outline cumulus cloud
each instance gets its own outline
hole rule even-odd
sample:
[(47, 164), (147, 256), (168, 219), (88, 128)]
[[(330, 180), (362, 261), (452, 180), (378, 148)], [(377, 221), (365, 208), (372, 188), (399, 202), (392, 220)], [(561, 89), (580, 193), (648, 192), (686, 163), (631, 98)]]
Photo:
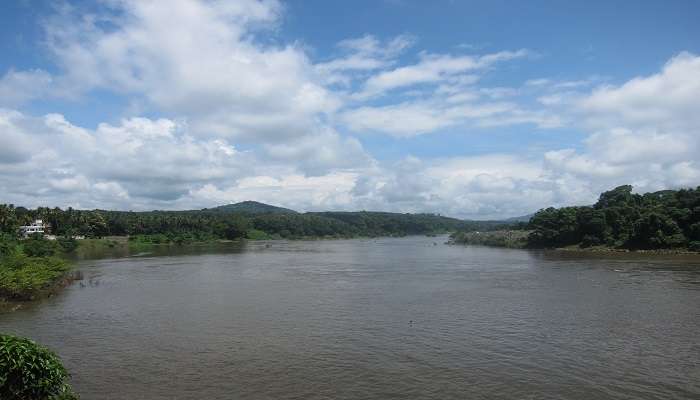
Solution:
[[(299, 148), (273, 150), (269, 153), (281, 160), (261, 159), (253, 153), (241, 151), (222, 139), (199, 139), (188, 135), (187, 127), (167, 119), (129, 118), (114, 124), (100, 124), (94, 131), (74, 125), (57, 113), (38, 118), (7, 110), (3, 115), (0, 136), (6, 138), (11, 133), (22, 142), (33, 141), (36, 147), (27, 151), (23, 159), (13, 160), (0, 173), (0, 185), (6, 196), (4, 200), (27, 205), (71, 205), (75, 207), (134, 209), (162, 208), (167, 209), (207, 207), (226, 202), (258, 199), (302, 210), (342, 209), (349, 210), (360, 208), (399, 211), (432, 211), (461, 216), (482, 217), (516, 213), (547, 197), (546, 182), (540, 182), (541, 168), (538, 163), (507, 155), (444, 159), (427, 161), (409, 157), (397, 163), (382, 165), (372, 160), (364, 161), (365, 166), (316, 174), (302, 174), (297, 167), (290, 167), (289, 159), (309, 158), (309, 164), (329, 162), (343, 155), (352, 155), (354, 145), (358, 157), (365, 157), (358, 144), (346, 141), (332, 132), (320, 143), (300, 144)], [(335, 146), (325, 151), (342, 153), (328, 155), (310, 150), (335, 142)], [(525, 189), (532, 195), (526, 203), (517, 195)], [(537, 191), (528, 186), (545, 185)], [(498, 198), (502, 200), (492, 204), (487, 203)]]
[(265, 146), (267, 153), (272, 160), (292, 165), (308, 175), (322, 175), (337, 169), (351, 170), (371, 166), (374, 160), (364, 149), (359, 140), (349, 137), (343, 137), (333, 130), (329, 129), (321, 133), (302, 137), (293, 143), (275, 144), (269, 144)]
[(579, 114), (580, 120), (594, 132), (585, 140), (583, 152), (568, 149), (546, 153), (545, 158), (553, 177), (589, 187), (593, 192), (624, 183), (632, 183), (640, 192), (700, 184), (700, 118), (697, 112), (697, 106), (700, 102), (700, 57), (687, 53), (682, 53), (667, 62), (659, 73), (648, 76), (634, 78), (620, 85), (607, 85), (599, 87), (576, 102), (574, 111)]
[(100, 88), (145, 99), (150, 106), (187, 120), (194, 134), (226, 136), (258, 141), (272, 141), (303, 135), (314, 128), (317, 114), (328, 113), (339, 107), (337, 99), (314, 79), (313, 67), (302, 50), (294, 45), (278, 46), (260, 44), (251, 34), (263, 24), (276, 24), (280, 10), (279, 3), (271, 1), (207, 2), (180, 0), (165, 3), (124, 0), (110, 3), (117, 8), (117, 13), (108, 17), (80, 14), (79, 10), (66, 9), (46, 25), (49, 47), (65, 72), (60, 84), (72, 91)]
[(589, 96), (580, 102), (580, 108), (587, 115), (589, 123), (595, 127), (624, 126), (643, 129), (696, 131), (700, 125), (700, 116), (697, 105), (700, 98), (700, 57), (684, 52), (674, 57), (665, 64), (660, 73), (645, 77), (637, 77), (619, 86), (604, 86), (597, 89)]
[(506, 215), (521, 215), (538, 208), (543, 204), (554, 204), (556, 187), (544, 178), (544, 171), (541, 161), (529, 160), (516, 156), (500, 154), (482, 156), (446, 158), (423, 160), (410, 156), (391, 165), (387, 165), (375, 174), (366, 174), (357, 180), (353, 193), (359, 208), (375, 209), (379, 208), (399, 212), (432, 212), (468, 218), (501, 218)]
[[(65, 197), (82, 204), (93, 204), (92, 194), (117, 193), (119, 198), (149, 201), (174, 200), (189, 192), (191, 186), (216, 181), (232, 181), (244, 174), (250, 157), (222, 140), (199, 140), (187, 135), (175, 122), (165, 119), (152, 120), (144, 118), (124, 119), (119, 125), (101, 124), (93, 131), (69, 123), (62, 115), (50, 114), (42, 118), (31, 117), (15, 111), (5, 111), (0, 116), (0, 135), (4, 143), (30, 143), (31, 145), (17, 151), (14, 158), (3, 157), (5, 163), (11, 163), (13, 168), (4, 168), (0, 174), (6, 195), (21, 194), (18, 200), (25, 199), (32, 204), (62, 198), (65, 203)], [(42, 198), (26, 199), (33, 195)]]

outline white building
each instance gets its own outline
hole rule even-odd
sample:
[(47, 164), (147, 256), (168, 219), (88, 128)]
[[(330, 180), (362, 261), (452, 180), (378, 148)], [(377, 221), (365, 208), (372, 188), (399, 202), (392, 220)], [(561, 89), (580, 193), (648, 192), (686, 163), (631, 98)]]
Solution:
[(24, 238), (26, 238), (34, 234), (39, 234), (44, 235), (46, 227), (41, 219), (36, 219), (32, 224), (20, 227), (20, 232)]

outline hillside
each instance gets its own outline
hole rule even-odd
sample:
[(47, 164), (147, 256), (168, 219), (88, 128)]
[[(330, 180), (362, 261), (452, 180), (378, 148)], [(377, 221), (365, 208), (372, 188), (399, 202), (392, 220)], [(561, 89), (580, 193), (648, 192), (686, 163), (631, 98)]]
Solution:
[(512, 223), (524, 222), (525, 223), (529, 222), (535, 214), (534, 213), (526, 215), (513, 217), (504, 219), (503, 221), (505, 222)]
[(225, 213), (234, 213), (257, 214), (297, 214), (297, 212), (293, 210), (254, 201), (244, 201), (238, 203), (220, 206), (209, 209), (205, 209), (202, 211), (211, 211)]

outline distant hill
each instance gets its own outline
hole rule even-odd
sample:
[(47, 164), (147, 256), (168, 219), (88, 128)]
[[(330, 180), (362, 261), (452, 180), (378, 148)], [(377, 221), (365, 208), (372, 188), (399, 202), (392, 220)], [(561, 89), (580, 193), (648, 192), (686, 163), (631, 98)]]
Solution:
[(244, 201), (238, 203), (221, 206), (209, 209), (204, 209), (207, 211), (211, 211), (223, 213), (234, 213), (257, 214), (297, 214), (297, 212), (293, 210), (254, 201)]
[(534, 215), (534, 213), (526, 215), (508, 218), (503, 220), (505, 222), (515, 222), (513, 223), (522, 222), (529, 222)]

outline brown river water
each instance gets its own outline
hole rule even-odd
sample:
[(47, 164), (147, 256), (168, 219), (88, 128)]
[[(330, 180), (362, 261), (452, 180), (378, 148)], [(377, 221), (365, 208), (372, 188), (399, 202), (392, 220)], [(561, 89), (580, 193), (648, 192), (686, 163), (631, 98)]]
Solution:
[(80, 261), (78, 265), (86, 278), (55, 296), (21, 310), (0, 315), (0, 331), (28, 336), (56, 350), (71, 373), (73, 386), (84, 400), (99, 399), (700, 399), (700, 257), (545, 252), (444, 245), (445, 236), (325, 241), (253, 242), (198, 248), (163, 248), (130, 256)]

